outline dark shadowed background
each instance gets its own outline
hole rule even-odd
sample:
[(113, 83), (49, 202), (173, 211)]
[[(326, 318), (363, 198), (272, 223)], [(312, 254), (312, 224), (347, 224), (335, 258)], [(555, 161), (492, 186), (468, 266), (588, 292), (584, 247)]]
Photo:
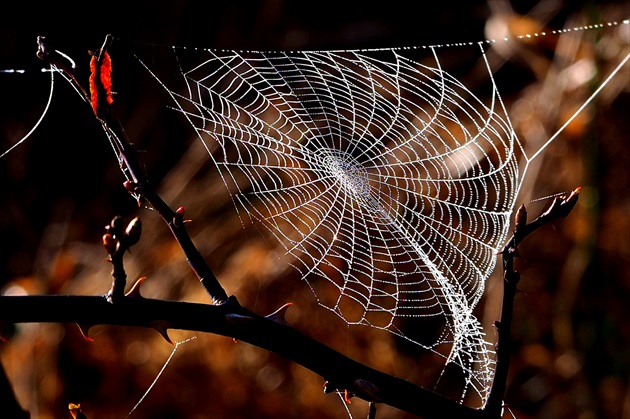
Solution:
[[(560, 136), (530, 173), (520, 200), (535, 216), (551, 201), (535, 199), (583, 186), (580, 202), (570, 217), (536, 233), (521, 246), (522, 293), (516, 299), (512, 364), (505, 417), (579, 419), (630, 417), (630, 145), (630, 77), (627, 65), (591, 107)], [(155, 44), (255, 50), (399, 47), (482, 40), (494, 34), (489, 18), (500, 19), (515, 35), (629, 18), (628, 2), (526, 1), (511, 6), (504, 1), (434, 2), (268, 1), (219, 2), (181, 1), (84, 2), (80, 4), (15, 2), (2, 14), (0, 28), (0, 153), (10, 147), (32, 129), (45, 108), (51, 78), (35, 55), (37, 36), (45, 36), (52, 45), (77, 60), (81, 77), (87, 77), (88, 50), (99, 49), (107, 33), (125, 40)], [(150, 210), (140, 209), (121, 184), (124, 180), (105, 135), (91, 112), (62, 78), (57, 76), (51, 107), (39, 127), (25, 142), (0, 160), (0, 286), (3, 292), (103, 294), (110, 288), (109, 269), (101, 243), (103, 228), (114, 215), (144, 217), (144, 237), (126, 260), (129, 277), (149, 276), (144, 295), (157, 298), (209, 302), (164, 225)], [(288, 267), (277, 266), (260, 239), (244, 233), (220, 184), (204, 200), (190, 166), (199, 164), (188, 124), (164, 106), (153, 84), (141, 72), (122, 74), (113, 53), (117, 115), (129, 138), (140, 149), (147, 172), (171, 206), (186, 205), (193, 237), (224, 286), (248, 308), (265, 315), (289, 300), (294, 303), (287, 318), (294, 327), (382, 370), (404, 377), (419, 377), (432, 367), (378, 335), (357, 336), (316, 306), (308, 289)], [(93, 329), (94, 343), (84, 340), (75, 325), (28, 325), (20, 325), (7, 343), (0, 343), (0, 357), (22, 405), (36, 418), (66, 418), (68, 402), (80, 403), (89, 418), (125, 418), (149, 388), (174, 348), (153, 331), (105, 327)], [(172, 331), (174, 341), (197, 338), (180, 346), (159, 380), (131, 417), (144, 418), (347, 418), (339, 397), (324, 394), (322, 378), (273, 354), (227, 338)], [(556, 36), (513, 44), (488, 54), (497, 69), (495, 77), (518, 136), (525, 141), (542, 141), (557, 130), (628, 51), (627, 24), (624, 28), (580, 32), (570, 48)], [(500, 275), (489, 278), (486, 297), (478, 310), (487, 325), (495, 319), (500, 299)], [(580, 61), (598, 70), (590, 81), (567, 88), (566, 78)], [(410, 417), (385, 406), (379, 406), (378, 419)], [(367, 416), (367, 405), (358, 399), (350, 406), (356, 418)], [(472, 58), (462, 54), (459, 70), (466, 68)]]

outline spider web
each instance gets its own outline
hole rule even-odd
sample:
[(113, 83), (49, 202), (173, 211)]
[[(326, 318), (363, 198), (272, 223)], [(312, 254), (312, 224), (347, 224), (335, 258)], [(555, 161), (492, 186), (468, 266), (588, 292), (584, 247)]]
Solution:
[[(265, 227), (281, 243), (291, 261), (320, 303), (348, 323), (386, 330), (446, 357), (446, 364), (458, 365), (466, 374), (466, 393), (471, 387), (484, 401), (495, 369), (493, 352), (473, 311), (484, 292), (484, 282), (494, 268), (498, 251), (505, 241), (520, 181), (518, 162), (523, 153), (492, 78), (491, 102), (486, 104), (441, 67), (436, 48), (428, 47), (434, 63), (424, 65), (405, 56), (406, 50), (279, 52), (195, 51), (200, 60), (189, 65), (189, 50), (173, 48), (186, 82), (186, 94), (167, 89), (204, 144), (241, 216)], [(415, 339), (403, 330), (402, 321), (438, 318), (442, 326), (430, 341)]]
[[(507, 238), (514, 206), (527, 166), (543, 149), (527, 156), (512, 127), (485, 54), (486, 43), (475, 44), (486, 67), (490, 87), (483, 101), (457, 78), (442, 68), (438, 46), (368, 50), (308, 51), (248, 51), (170, 48), (170, 59), (177, 63), (176, 77), (184, 80), (184, 92), (137, 57), (174, 100), (176, 109), (190, 122), (228, 191), (243, 222), (251, 222), (264, 228), (283, 247), (285, 255), (311, 290), (319, 303), (350, 325), (362, 325), (385, 330), (444, 358), (444, 367), (457, 366), (465, 376), (461, 401), (472, 391), (485, 403), (491, 386), (495, 364), (494, 347), (487, 340), (474, 311), (483, 294), (485, 281), (495, 269), (496, 257)], [(416, 331), (439, 322), (438, 331), (421, 334)], [(419, 52), (428, 53), (429, 59), (418, 60)]]

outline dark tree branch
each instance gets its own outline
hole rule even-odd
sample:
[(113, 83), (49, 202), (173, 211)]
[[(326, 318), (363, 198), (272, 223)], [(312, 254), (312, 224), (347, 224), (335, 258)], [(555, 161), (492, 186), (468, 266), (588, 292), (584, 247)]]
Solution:
[[(229, 297), (192, 241), (179, 214), (169, 207), (155, 191), (143, 172), (135, 149), (123, 136), (116, 133), (113, 128), (116, 124), (110, 123), (110, 112), (104, 112), (96, 115), (106, 133), (118, 151), (119, 155), (123, 162), (123, 169), (134, 181), (126, 183), (127, 189), (148, 202), (166, 223), (180, 245), (190, 266), (216, 305), (226, 302)], [(44, 37), (38, 37), (38, 51), (37, 56), (57, 69), (78, 89), (86, 103), (90, 105), (90, 98), (87, 93), (88, 89), (75, 77), (73, 65), (68, 64), (71, 62), (67, 56), (51, 48)], [(99, 59), (111, 43), (112, 35), (107, 35), (105, 42), (96, 55)]]
[[(35, 322), (76, 323), (85, 327), (101, 324), (148, 327), (153, 328), (164, 334), (167, 328), (211, 333), (230, 337), (276, 353), (316, 373), (326, 380), (325, 392), (344, 391), (370, 402), (384, 403), (427, 419), (450, 417), (473, 419), (500, 419), (509, 365), (511, 324), (513, 303), (519, 278), (514, 266), (518, 243), (538, 228), (569, 213), (577, 201), (579, 188), (568, 197), (557, 199), (547, 211), (530, 224), (526, 224), (526, 213), (523, 206), (518, 211), (514, 235), (502, 252), (505, 272), (504, 281), (505, 285), (501, 318), (497, 325), (499, 336), (497, 347), (497, 367), (489, 399), (484, 409), (476, 409), (463, 405), (411, 383), (376, 370), (357, 362), (288, 326), (281, 321), (282, 311), (266, 317), (258, 315), (242, 307), (233, 296), (219, 306), (141, 298), (137, 286), (126, 296), (117, 299), (115, 304), (108, 303), (107, 298), (94, 296), (0, 296), (0, 319), (5, 322), (14, 323)], [(373, 403), (369, 412), (376, 411)]]
[(366, 400), (386, 404), (425, 418), (487, 418), (484, 411), (468, 407), (406, 381), (378, 371), (355, 361), (319, 342), (278, 321), (254, 313), (242, 307), (233, 299), (219, 306), (204, 304), (125, 297), (111, 305), (104, 296), (65, 296), (53, 295), (43, 296), (34, 295), (30, 296), (0, 296), (0, 319), (6, 322), (17, 323), (33, 322), (42, 323), (74, 323), (93, 326), (102, 324), (154, 328), (161, 332), (162, 328), (205, 332), (230, 337), (276, 353), (318, 374), (327, 382), (325, 392), (344, 391)]
[(514, 234), (501, 253), (503, 261), (504, 277), (504, 287), (500, 320), (495, 323), (498, 335), (496, 347), (496, 368), (491, 391), (484, 410), (498, 418), (503, 408), (503, 401), (507, 387), (511, 350), (511, 332), (514, 302), (520, 277), (514, 266), (515, 258), (519, 255), (518, 246), (524, 238), (539, 228), (557, 219), (566, 217), (574, 207), (578, 199), (580, 188), (576, 188), (569, 196), (556, 197), (549, 208), (545, 212), (530, 223), (527, 223), (527, 211), (523, 205), (516, 211)]

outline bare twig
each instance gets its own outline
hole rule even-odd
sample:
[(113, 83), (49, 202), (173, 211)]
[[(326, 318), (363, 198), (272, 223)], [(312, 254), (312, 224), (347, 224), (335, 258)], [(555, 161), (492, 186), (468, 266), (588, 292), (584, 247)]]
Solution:
[(106, 232), (103, 236), (103, 244), (110, 257), (109, 261), (113, 264), (112, 274), (113, 278), (112, 286), (106, 297), (109, 302), (113, 303), (123, 297), (126, 284), (126, 274), (123, 263), (123, 255), (130, 247), (137, 243), (141, 235), (142, 225), (140, 219), (136, 216), (123, 231), (123, 222), (121, 218), (117, 216), (112, 221), (106, 228)]
[[(115, 124), (110, 123), (110, 111), (96, 115), (107, 135), (116, 147), (124, 166), (123, 168), (133, 180), (132, 184), (127, 184), (128, 189), (139, 195), (149, 203), (164, 220), (179, 243), (189, 264), (212, 299), (215, 304), (224, 304), (229, 297), (192, 241), (183, 222), (179, 222), (179, 215), (165, 203), (161, 197), (157, 194), (141, 169), (136, 150), (123, 136), (117, 134), (113, 128)], [(74, 75), (73, 67), (69, 65), (69, 57), (50, 47), (43, 37), (38, 37), (38, 57), (60, 70), (75, 86), (81, 92), (85, 102), (90, 105), (90, 99), (84, 86)], [(106, 48), (110, 47), (112, 36), (108, 34), (102, 48), (95, 54), (100, 59)]]
[(500, 320), (495, 323), (498, 335), (498, 340), (496, 346), (497, 363), (492, 388), (485, 409), (492, 417), (500, 418), (505, 393), (507, 386), (511, 347), (511, 331), (514, 301), (517, 291), (517, 286), (521, 278), (514, 265), (514, 260), (519, 255), (518, 246), (524, 238), (541, 227), (557, 219), (566, 217), (574, 207), (578, 199), (580, 188), (576, 188), (569, 196), (556, 197), (549, 208), (545, 212), (530, 223), (527, 223), (527, 211), (523, 205), (517, 210), (515, 218), (515, 229), (512, 237), (502, 251), (504, 275), (504, 287)]

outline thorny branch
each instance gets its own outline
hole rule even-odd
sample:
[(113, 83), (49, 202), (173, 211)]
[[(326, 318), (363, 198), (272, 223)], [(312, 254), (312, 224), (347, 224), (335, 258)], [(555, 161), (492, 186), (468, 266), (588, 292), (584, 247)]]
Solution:
[(70, 323), (82, 324), (84, 333), (91, 325), (102, 325), (137, 326), (164, 330), (173, 329), (211, 333), (233, 338), (276, 353), (307, 368), (327, 380), (325, 391), (330, 392), (347, 390), (352, 394), (365, 400), (384, 403), (425, 418), (484, 418), (483, 412), (472, 409), (403, 380), (383, 373), (357, 362), (284, 324), (278, 316), (261, 316), (251, 312), (236, 303), (231, 302), (218, 306), (204, 304), (139, 298), (129, 295), (111, 304), (101, 296), (32, 295), (28, 296), (0, 296), (0, 319), (6, 322), (21, 323), (27, 322)]
[[(108, 120), (110, 112), (94, 112), (101, 123), (107, 135), (117, 148), (123, 169), (131, 179), (124, 183), (129, 192), (148, 202), (160, 215), (169, 227), (184, 252), (191, 267), (215, 303), (211, 305), (149, 299), (142, 297), (139, 291), (141, 280), (125, 295), (126, 276), (122, 262), (124, 251), (139, 240), (139, 220), (132, 221), (124, 232), (118, 217), (107, 227), (103, 242), (113, 264), (111, 289), (106, 296), (66, 296), (54, 295), (0, 296), (0, 323), (46, 322), (79, 324), (85, 336), (91, 326), (104, 324), (126, 326), (138, 326), (157, 329), (169, 342), (167, 329), (175, 329), (196, 331), (228, 336), (276, 353), (311, 370), (326, 380), (324, 392), (342, 391), (370, 402), (369, 418), (376, 415), (376, 403), (384, 403), (427, 419), (449, 417), (476, 419), (501, 419), (509, 365), (510, 339), (513, 303), (519, 276), (514, 266), (518, 245), (529, 234), (553, 220), (567, 216), (577, 202), (579, 188), (567, 197), (557, 198), (546, 212), (529, 224), (524, 206), (517, 211), (514, 235), (502, 251), (504, 274), (504, 293), (500, 320), (495, 323), (498, 330), (497, 365), (492, 389), (486, 407), (479, 409), (471, 408), (401, 379), (388, 375), (357, 362), (288, 326), (284, 321), (284, 313), (289, 305), (268, 316), (260, 316), (241, 306), (235, 297), (228, 296), (193, 243), (184, 226), (183, 208), (173, 211), (155, 191), (141, 170), (134, 147), (122, 137), (116, 134)], [(73, 61), (64, 54), (50, 48), (43, 37), (39, 37), (37, 55), (60, 71), (77, 89), (87, 103), (92, 103), (87, 89), (75, 78)], [(0, 399), (13, 401), (17, 413), (22, 412), (9, 386), (0, 386)], [(99, 61), (112, 41), (109, 34), (102, 47), (95, 55)]]
[[(181, 222), (181, 216), (171, 209), (155, 191), (143, 172), (135, 149), (122, 135), (118, 135), (114, 130), (115, 124), (110, 121), (110, 112), (95, 112), (97, 118), (100, 122), (106, 134), (116, 148), (121, 162), (122, 168), (132, 180), (124, 184), (130, 192), (136, 194), (149, 203), (166, 223), (179, 243), (189, 264), (216, 305), (227, 302), (228, 297), (226, 293), (194, 244), (186, 230), (185, 223)], [(75, 68), (73, 62), (64, 54), (51, 48), (44, 37), (38, 37), (38, 49), (37, 56), (57, 69), (73, 84), (82, 95), (84, 102), (91, 104), (91, 97), (87, 94), (88, 90), (75, 76)], [(95, 54), (97, 61), (102, 58), (106, 48), (111, 44), (112, 36), (108, 34), (102, 48)]]

